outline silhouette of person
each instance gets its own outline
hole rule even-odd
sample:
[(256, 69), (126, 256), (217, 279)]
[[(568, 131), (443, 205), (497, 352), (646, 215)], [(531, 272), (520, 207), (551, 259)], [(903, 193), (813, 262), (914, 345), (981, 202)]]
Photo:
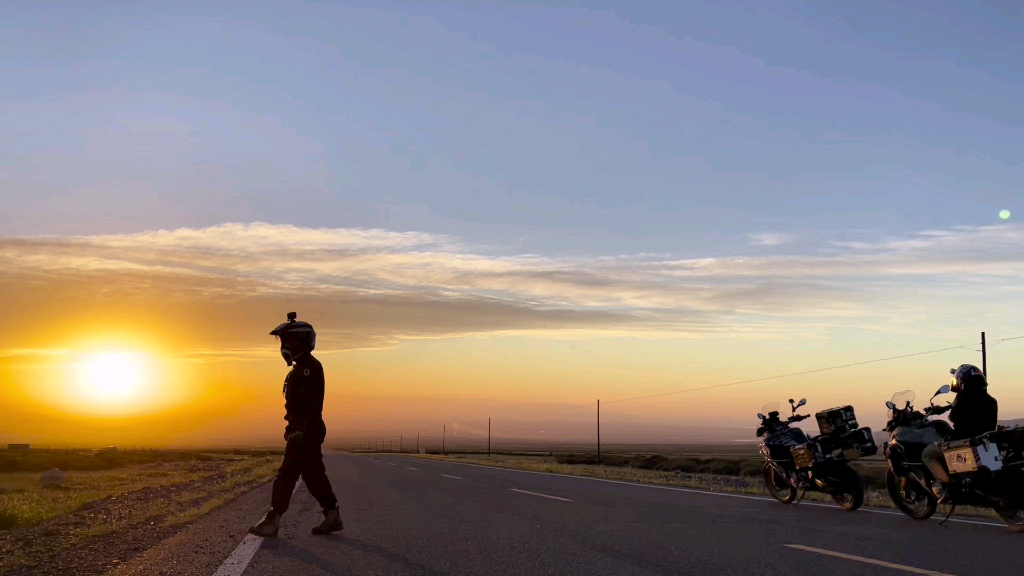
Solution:
[(291, 311), (287, 316), (288, 320), (269, 333), (280, 340), (282, 357), (292, 369), (285, 378), (283, 390), (287, 423), (284, 436), (286, 445), (283, 461), (278, 471), (272, 488), (271, 507), (261, 521), (249, 529), (249, 533), (264, 537), (277, 537), (281, 517), (287, 510), (294, 487), (301, 476), (309, 491), (321, 506), (325, 517), (322, 523), (312, 529), (312, 534), (329, 534), (343, 529), (339, 508), (323, 463), (322, 445), (326, 435), (326, 428), (322, 416), (325, 388), (323, 365), (312, 355), (316, 341), (316, 333), (310, 324), (297, 320), (297, 314)]
[[(964, 364), (952, 371), (953, 377), (950, 390), (957, 394), (953, 404), (943, 410), (935, 410), (932, 414), (939, 414), (950, 411), (949, 418), (954, 427), (953, 434), (950, 440), (959, 440), (971, 438), (995, 430), (998, 424), (998, 403), (988, 392), (988, 383), (983, 371), (974, 365)], [(950, 479), (940, 442), (926, 447), (922, 453), (922, 460), (934, 477), (933, 490), (944, 504)]]

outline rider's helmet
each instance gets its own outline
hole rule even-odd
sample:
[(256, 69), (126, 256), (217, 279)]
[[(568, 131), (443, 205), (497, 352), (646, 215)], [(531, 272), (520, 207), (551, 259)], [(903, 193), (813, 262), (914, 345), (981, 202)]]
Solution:
[(296, 312), (288, 312), (287, 317), (288, 321), (278, 326), (269, 334), (276, 337), (281, 341), (281, 355), (290, 367), (300, 355), (314, 351), (316, 341), (316, 334), (312, 326), (308, 322), (298, 321)]
[(962, 364), (957, 368), (949, 370), (953, 376), (950, 388), (952, 392), (958, 393), (965, 390), (981, 389), (983, 390), (987, 388), (987, 382), (983, 371), (976, 366), (969, 364)]

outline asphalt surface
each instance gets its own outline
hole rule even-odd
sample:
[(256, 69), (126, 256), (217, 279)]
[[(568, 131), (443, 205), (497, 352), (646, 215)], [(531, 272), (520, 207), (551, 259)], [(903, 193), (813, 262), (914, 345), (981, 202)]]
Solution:
[[(245, 576), (349, 574), (426, 575), (522, 575), (545, 574), (627, 575), (679, 574), (698, 575), (861, 575), (874, 574), (991, 575), (1024, 573), (1024, 536), (995, 523), (915, 522), (896, 513), (862, 511), (846, 513), (833, 506), (805, 502), (793, 507), (757, 497), (664, 488), (474, 466), (400, 456), (333, 455), (326, 458), (327, 470), (340, 501), (346, 530), (333, 536), (311, 536), (308, 529), (318, 522), (317, 505), (301, 485), (284, 520), (280, 538), (264, 540), (242, 572)], [(263, 515), (270, 487), (261, 488), (191, 527), (187, 532), (121, 574), (212, 574), (243, 538), (246, 527)]]

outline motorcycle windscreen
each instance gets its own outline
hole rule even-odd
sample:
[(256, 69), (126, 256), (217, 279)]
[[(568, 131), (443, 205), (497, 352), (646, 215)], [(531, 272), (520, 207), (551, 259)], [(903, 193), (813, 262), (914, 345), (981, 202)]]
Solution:
[[(891, 401), (895, 406), (897, 410), (903, 410), (909, 406), (912, 406), (916, 396), (914, 392), (910, 390), (904, 390), (906, 391), (897, 392), (893, 395)], [(892, 408), (888, 413), (889, 417), (892, 418), (893, 414)]]

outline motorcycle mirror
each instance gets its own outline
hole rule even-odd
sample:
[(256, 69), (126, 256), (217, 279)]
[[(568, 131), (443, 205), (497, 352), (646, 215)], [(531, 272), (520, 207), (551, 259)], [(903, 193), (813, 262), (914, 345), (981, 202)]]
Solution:
[(887, 401), (886, 404), (887, 408), (888, 408), (891, 410), (895, 410), (896, 408), (895, 404), (893, 402), (889, 401)]
[(764, 420), (765, 418), (764, 414), (758, 413), (757, 416), (760, 420)]
[(805, 405), (807, 403), (806, 398), (802, 398), (797, 404), (797, 408), (798, 408)]
[(944, 385), (938, 389), (931, 399), (930, 398), (930, 403), (932, 403), (931, 400), (934, 400), (934, 398), (940, 395), (945, 394), (950, 392), (950, 385)]
[(791, 404), (795, 403), (794, 402), (794, 401), (792, 398), (787, 401)]

